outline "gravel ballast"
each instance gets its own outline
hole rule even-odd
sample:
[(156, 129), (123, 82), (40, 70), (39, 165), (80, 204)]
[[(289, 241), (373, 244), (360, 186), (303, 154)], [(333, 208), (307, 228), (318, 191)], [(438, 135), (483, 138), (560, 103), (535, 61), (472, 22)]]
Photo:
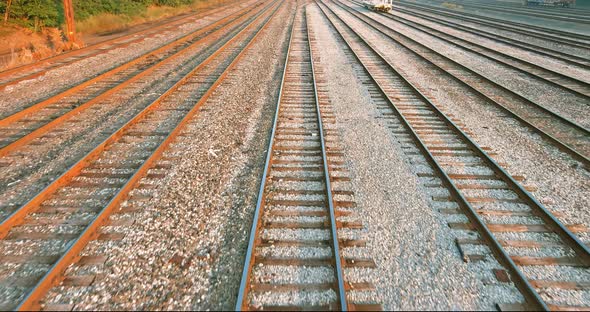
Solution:
[(318, 36), (330, 94), (337, 120), (341, 125), (346, 153), (352, 171), (355, 194), (359, 212), (367, 229), (366, 233), (370, 255), (377, 262), (377, 267), (368, 278), (376, 284), (384, 309), (404, 310), (411, 309), (492, 309), (495, 302), (517, 300), (519, 294), (500, 286), (483, 285), (481, 269), (463, 263), (454, 244), (454, 236), (447, 226), (444, 218), (434, 211), (429, 205), (426, 193), (404, 157), (400, 147), (385, 123), (372, 103), (367, 90), (362, 88), (347, 58), (332, 34), (317, 7), (310, 6), (311, 19)]
[(95, 56), (84, 58), (67, 65), (49, 70), (44, 74), (36, 78), (25, 80), (0, 90), (0, 115), (3, 116), (43, 99), (81, 83), (101, 73), (109, 70), (141, 56), (150, 51), (167, 44), (181, 37), (213, 23), (256, 2), (256, 0), (249, 0), (222, 11), (210, 15), (203, 18), (194, 20), (144, 39), (127, 46), (112, 49), (105, 53), (101, 53)]
[[(525, 74), (494, 61), (480, 56), (472, 52), (465, 51), (455, 46), (449, 44), (439, 39), (415, 29), (372, 12), (364, 12), (365, 8), (358, 8), (362, 12), (367, 13), (370, 17), (415, 40), (445, 56), (488, 78), (494, 82), (511, 90), (537, 103), (542, 106), (586, 127), (590, 126), (590, 121), (585, 117), (588, 103), (585, 99), (551, 84), (547, 82), (531, 78)], [(590, 71), (566, 66), (556, 63), (554, 69), (559, 68), (561, 72), (590, 82)], [(530, 62), (540, 64), (545, 67), (552, 68), (547, 65), (552, 63), (550, 58), (535, 57), (531, 52), (522, 51), (517, 54), (520, 58), (531, 57)], [(502, 52), (501, 46), (493, 43), (490, 48)]]
[[(557, 218), (565, 224), (590, 224), (590, 211), (585, 208), (590, 206), (590, 197), (586, 195), (590, 189), (590, 174), (580, 164), (513, 119), (507, 116), (499, 109), (483, 101), (469, 91), (443, 75), (436, 75), (431, 66), (413, 56), (388, 39), (367, 28), (339, 8), (333, 6), (334, 10), (346, 18), (355, 29), (359, 29), (361, 34), (376, 47), (381, 54), (404, 73), (410, 81), (426, 92), (430, 100), (447, 114), (457, 115), (470, 131), (472, 140), (482, 147), (488, 147), (497, 154), (494, 158), (497, 162), (507, 164), (504, 168), (511, 174), (525, 177), (525, 181), (520, 184), (534, 186), (538, 189), (531, 193), (549, 209), (562, 212), (565, 216)], [(580, 232), (580, 237), (585, 240), (585, 234)]]
[[(0, 182), (5, 182), (0, 188), (3, 198), (0, 219), (4, 217), (16, 207), (23, 204), (59, 175), (148, 106), (153, 103), (166, 91), (218, 49), (244, 26), (241, 19), (237, 24), (228, 29), (212, 34), (218, 41), (209, 46), (196, 45), (188, 48), (186, 52), (173, 59), (165, 66), (165, 70), (157, 71), (152, 75), (143, 78), (122, 90), (113, 98), (105, 99), (74, 116), (70, 117), (66, 123), (59, 125), (45, 137), (30, 142), (2, 159), (11, 165), (0, 168)], [(187, 92), (186, 86), (182, 86), (177, 90), (169, 94), (165, 101), (174, 103), (185, 100), (186, 94), (180, 94), (181, 90)]]
[[(286, 4), (222, 85), (218, 88), (186, 130), (189, 135), (179, 140), (165, 157), (173, 157), (173, 168), (161, 182), (154, 198), (148, 202), (130, 203), (131, 206), (140, 204), (141, 210), (132, 216), (136, 221), (133, 226), (121, 229), (127, 236), (119, 243), (93, 242), (84, 253), (108, 252), (110, 258), (100, 271), (106, 276), (88, 288), (56, 288), (48, 297), (49, 302), (73, 301), (78, 309), (217, 309), (227, 310), (233, 308), (240, 276), (243, 255), (261, 169), (277, 90), (280, 64), (285, 50), (286, 21), (291, 13), (290, 4)], [(76, 294), (69, 298), (65, 294)]]
[[(503, 268), (475, 230), (450, 191), (431, 167), (410, 134), (315, 2), (283, 1), (266, 28), (146, 174), (99, 230), (103, 235), (89, 243), (80, 254), (82, 261), (67, 268), (65, 282), (51, 289), (42, 304), (45, 308), (84, 310), (234, 310), (277, 103), (292, 17), (297, 12), (307, 14), (324, 132), (338, 227), (349, 304), (379, 304), (385, 310), (496, 310), (498, 304), (523, 303), (523, 297), (511, 281), (502, 281)], [(354, 17), (331, 0), (324, 0), (320, 5), (331, 18), (330, 7), (458, 127), (550, 211), (565, 225), (574, 225), (580, 240), (590, 245), (590, 233), (584, 226), (590, 225), (590, 172), (581, 164), (460, 83)], [(558, 235), (534, 225), (544, 224), (506, 180), (500, 177), (452, 130), (403, 84), (399, 77), (374, 64), (367, 67), (447, 174), (480, 176), (451, 178), (486, 224), (495, 226), (493, 234), (511, 256), (576, 258), (576, 253), (562, 245)], [(0, 221), (26, 201), (165, 90), (222, 43), (220, 39), (210, 45), (196, 47), (169, 67), (105, 103), (78, 115), (69, 124), (0, 160)], [(321, 170), (294, 170), (306, 166), (317, 169), (324, 159), (313, 153), (273, 154), (282, 148), (318, 148), (320, 139), (299, 140), (301, 134), (317, 137), (317, 126), (300, 121), (314, 116), (316, 110), (294, 109), (278, 114), (286, 121), (275, 142), (266, 191), (259, 238), (267, 241), (255, 249), (256, 256), (284, 258), (330, 258), (332, 251), (330, 243), (296, 246), (283, 240), (329, 240), (332, 234), (325, 226), (330, 219), (321, 213), (326, 207), (323, 182), (295, 179), (323, 177)], [(141, 165), (163, 135), (138, 138), (136, 133), (108, 147), (94, 167), (89, 165), (75, 180), (38, 205), (52, 207), (83, 206), (84, 210), (103, 207), (101, 200), (111, 197), (128, 178), (135, 169), (110, 169), (120, 163)], [(543, 85), (485, 59), (473, 55), (344, 0), (346, 4), (530, 98), (589, 126), (586, 107), (570, 94)], [(0, 240), (0, 253), (7, 263), (0, 264), (0, 308), (22, 300), (11, 287), (24, 294), (33, 275), (42, 276), (51, 264), (10, 263), (11, 256), (59, 256), (72, 243), (65, 238), (32, 241), (13, 237)], [(165, 129), (180, 118), (218, 74), (198, 83), (211, 71), (219, 72), (230, 62), (219, 56), (168, 98), (159, 111), (139, 124), (138, 133)], [(335, 281), (332, 267), (278, 265), (256, 262), (251, 274), (253, 283), (330, 283)], [(65, 214), (48, 210), (28, 214), (26, 224), (10, 230), (17, 234), (78, 233), (96, 213)], [(251, 307), (306, 304), (327, 305), (338, 301), (336, 291), (311, 288), (298, 291), (250, 291)], [(588, 282), (589, 268), (564, 265), (520, 265), (528, 279)], [(590, 290), (537, 289), (546, 303), (585, 306), (590, 302)], [(55, 80), (50, 74), (0, 93), (15, 92), (16, 106), (24, 86), (42, 84), (44, 79)], [(546, 246), (518, 247), (510, 241), (539, 241)], [(126, 51), (108, 67), (140, 51)], [(84, 60), (54, 71), (74, 71)], [(360, 53), (362, 61), (371, 65), (373, 54)], [(432, 26), (436, 25), (397, 12), (399, 16)], [(531, 225), (532, 230), (513, 229), (515, 224)], [(465, 35), (438, 25), (439, 29), (461, 37)], [(161, 41), (187, 32), (157, 36)], [(290, 73), (292, 77), (308, 77), (306, 71)], [(223, 55), (237, 53), (233, 43)], [(350, 43), (355, 51), (363, 49), (360, 43)], [(293, 61), (299, 66), (308, 61), (304, 58)], [(506, 53), (520, 54), (517, 49), (504, 49)], [(65, 87), (56, 82), (47, 89)], [(494, 47), (493, 43), (482, 39), (481, 43)], [(336, 29), (347, 29), (336, 21)], [(91, 75), (80, 69), (80, 77)], [(256, 2), (248, 0), (240, 8)], [(202, 19), (212, 22), (218, 16)]]

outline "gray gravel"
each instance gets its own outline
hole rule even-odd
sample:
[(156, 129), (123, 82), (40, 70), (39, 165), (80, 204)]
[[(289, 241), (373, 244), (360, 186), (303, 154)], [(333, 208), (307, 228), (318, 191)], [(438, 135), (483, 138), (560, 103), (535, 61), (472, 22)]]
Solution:
[[(423, 88), (443, 112), (457, 116), (461, 116), (460, 120), (468, 126), (466, 128), (477, 134), (472, 136), (480, 146), (491, 146), (493, 151), (497, 151), (496, 147), (497, 143), (503, 141), (497, 138), (514, 138), (514, 136), (503, 134), (492, 136), (489, 141), (485, 140), (483, 145), (478, 139), (480, 133), (490, 133), (488, 129), (498, 125), (486, 124), (485, 130), (481, 129), (482, 120), (489, 121), (479, 113), (474, 112), (473, 108), (466, 108), (466, 100), (458, 100), (448, 96), (453, 94), (450, 92), (441, 92), (441, 90), (449, 85), (441, 82), (432, 82), (434, 77), (428, 72), (420, 73), (421, 62), (412, 61), (411, 59), (403, 60), (406, 57), (401, 53), (396, 54), (396, 46), (376, 34), (371, 30), (364, 30), (360, 23), (356, 22), (350, 22), (358, 29), (372, 42), (373, 42), (382, 53), (391, 59), (393, 63), (398, 65), (409, 79)], [(555, 300), (549, 300), (550, 303), (558, 303), (564, 300), (578, 304), (584, 304), (585, 302), (579, 294), (575, 294), (566, 298), (562, 297)], [(499, 156), (493, 156), (499, 161), (508, 159), (513, 160), (515, 156), (507, 153), (499, 153)], [(473, 123), (480, 127), (479, 131), (474, 131), (469, 122), (464, 121), (469, 118), (479, 120), (479, 124)], [(583, 188), (571, 187), (573, 188), (564, 188), (577, 195), (584, 197)], [(530, 171), (524, 176), (528, 179), (533, 174), (542, 170), (538, 167), (534, 168), (529, 168)], [(573, 276), (556, 273), (555, 279), (564, 280), (568, 280)], [(554, 202), (551, 198), (543, 198), (542, 201), (550, 204)], [(506, 160), (509, 172), (515, 174), (511, 169), (511, 162)], [(554, 253), (550, 250), (544, 252), (550, 255), (560, 255), (560, 253)], [(481, 207), (485, 208), (486, 204), (475, 204), (476, 208)], [(569, 208), (568, 212), (573, 214), (579, 212)], [(570, 173), (565, 173), (559, 176), (571, 177)], [(404, 66), (415, 65), (410, 71)], [(588, 178), (582, 178), (583, 183), (587, 184)], [(587, 240), (587, 236), (580, 236), (583, 241)], [(526, 135), (526, 131), (522, 131), (519, 135)], [(576, 166), (570, 166), (569, 169), (576, 169)], [(534, 157), (529, 156), (525, 159), (531, 159)], [(352, 21), (347, 16), (347, 21)], [(439, 86), (437, 89), (431, 86)], [(554, 187), (560, 185), (552, 184)], [(565, 223), (568, 223), (568, 216)], [(585, 171), (580, 171), (585, 174)]]
[(411, 164), (407, 163), (399, 145), (382, 119), (376, 119), (380, 114), (357, 79), (347, 57), (342, 52), (317, 9), (309, 7), (323, 52), (322, 59), (326, 70), (331, 98), (334, 104), (338, 123), (343, 125), (346, 154), (350, 155), (354, 189), (359, 213), (367, 227), (368, 248), (378, 267), (370, 276), (376, 285), (385, 309), (492, 309), (495, 302), (515, 300), (520, 295), (505, 287), (501, 291), (485, 286), (480, 279), (478, 270), (462, 262), (454, 245), (454, 233), (450, 232), (443, 217), (431, 208), (418, 178), (412, 174)]
[(191, 32), (210, 24), (218, 20), (255, 2), (257, 0), (250, 0), (231, 7), (228, 11), (217, 12), (206, 17), (185, 23), (179, 27), (168, 30), (125, 47), (117, 48), (95, 56), (83, 59), (61, 67), (49, 70), (42, 76), (29, 80), (25, 80), (0, 91), (0, 115), (4, 115), (21, 107), (25, 107), (30, 103), (45, 98), (49, 95), (56, 94), (58, 90), (64, 90), (80, 83), (104, 71), (108, 70), (138, 57), (151, 50), (164, 45)]
[[(124, 89), (113, 99), (107, 99), (95, 105), (95, 109), (89, 109), (71, 118), (71, 121), (51, 131), (54, 136), (48, 139), (37, 139), (24, 146), (14, 153), (3, 158), (12, 162), (9, 166), (0, 168), (0, 181), (5, 182), (0, 187), (3, 197), (0, 213), (0, 218), (5, 217), (12, 209), (4, 209), (5, 205), (17, 206), (23, 204), (61, 173), (147, 106), (155, 101), (158, 97), (225, 42), (220, 40), (210, 47), (198, 46), (187, 49), (186, 53), (168, 63), (165, 70), (160, 71), (151, 76), (142, 79), (137, 83)], [(186, 101), (187, 92), (183, 96), (174, 93), (163, 101), (161, 105), (174, 105), (178, 101)], [(213, 34), (214, 38), (220, 38), (223, 34), (227, 34), (227, 29), (219, 33)], [(126, 152), (119, 149), (115, 153), (120, 156)], [(181, 116), (182, 112), (175, 112), (170, 115)], [(89, 120), (92, 122), (75, 122), (73, 121)], [(211, 65), (218, 65), (219, 61), (215, 61)]]
[[(590, 197), (586, 195), (590, 192), (590, 174), (580, 167), (577, 162), (544, 141), (514, 120), (506, 117), (499, 110), (484, 103), (450, 80), (438, 75), (433, 75), (430, 67), (405, 53), (397, 46), (377, 35), (372, 31), (363, 31), (362, 34), (371, 42), (379, 43), (377, 48), (386, 58), (395, 63), (410, 80), (424, 90), (428, 90), (429, 98), (444, 112), (458, 116), (470, 131), (476, 135), (470, 137), (480, 146), (490, 148), (499, 155), (492, 157), (498, 162), (507, 163), (506, 170), (513, 175), (520, 175), (526, 178), (523, 185), (535, 185), (538, 189), (532, 194), (538, 199), (546, 203), (548, 209), (559, 211), (566, 215), (561, 219), (564, 224), (575, 223), (590, 224), (590, 211), (585, 208), (590, 206)], [(359, 22), (350, 22), (356, 27), (362, 29)]]
[[(499, 64), (495, 61), (486, 59), (473, 53), (464, 51), (441, 40), (374, 13), (369, 13), (370, 16), (415, 40), (420, 42), (455, 61), (505, 87), (557, 113), (561, 114), (565, 117), (586, 127), (590, 127), (590, 122), (588, 118), (588, 101), (573, 94), (550, 84), (533, 79), (517, 71)], [(529, 57), (529, 61), (554, 69), (559, 68), (562, 73), (576, 77), (584, 81), (590, 81), (590, 71), (571, 67), (559, 63), (555, 64), (547, 57), (533, 58), (532, 53), (520, 51), (516, 56), (521, 57)], [(490, 48), (503, 52), (496, 43)]]
[[(572, 47), (568, 45), (564, 45), (547, 40), (542, 39), (533, 37), (526, 35), (517, 33), (507, 30), (499, 29), (495, 27), (491, 26), (483, 25), (478, 23), (461, 21), (455, 18), (443, 17), (446, 19), (479, 29), (485, 30), (490, 32), (499, 34), (514, 39), (526, 42), (529, 42), (534, 44), (551, 48), (555, 50), (567, 52), (571, 54), (578, 55), (586, 57), (590, 57), (590, 51), (587, 49)], [(419, 10), (422, 13), (433, 16), (438, 17), (438, 15), (428, 12), (423, 12)], [(414, 8), (411, 9), (415, 10)]]
[(471, 34), (446, 26), (435, 23), (403, 13), (392, 11), (393, 15), (431, 27), (450, 35), (464, 39), (493, 49), (496, 51), (522, 59), (535, 64), (539, 64), (548, 69), (558, 72), (565, 73), (577, 78), (588, 81), (590, 79), (588, 70), (585, 70), (563, 62), (559, 60), (522, 50), (517, 47), (505, 44), (501, 44), (486, 38)]
[(278, 15), (230, 76), (212, 96), (188, 129), (197, 129), (184, 139), (178, 139), (184, 144), (182, 149), (174, 149), (164, 157), (178, 156), (171, 161), (174, 165), (150, 201), (130, 203), (141, 209), (132, 215), (137, 221), (133, 226), (122, 229), (126, 236), (122, 242), (95, 242), (84, 251), (90, 254), (108, 249), (109, 259), (102, 270), (105, 277), (88, 288), (55, 288), (49, 296), (49, 302), (74, 302), (78, 309), (232, 309), (240, 276), (247, 230), (253, 207), (268, 129), (278, 83), (276, 79), (284, 48), (285, 26), (283, 22), (290, 13), (287, 5)]

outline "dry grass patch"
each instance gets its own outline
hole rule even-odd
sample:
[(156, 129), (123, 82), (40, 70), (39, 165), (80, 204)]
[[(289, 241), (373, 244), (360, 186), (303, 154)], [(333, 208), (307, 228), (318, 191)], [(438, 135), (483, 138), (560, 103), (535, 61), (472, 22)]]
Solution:
[(463, 10), (463, 6), (456, 3), (445, 2), (440, 5), (448, 9), (459, 10)]
[(136, 16), (119, 15), (108, 13), (102, 13), (91, 17), (82, 21), (77, 21), (76, 26), (78, 32), (84, 34), (105, 34), (118, 32), (139, 24), (156, 21), (170, 17), (196, 11), (222, 6), (229, 3), (235, 3), (235, 0), (214, 0), (212, 1), (198, 1), (192, 4), (177, 7), (163, 6), (150, 6), (142, 13)]

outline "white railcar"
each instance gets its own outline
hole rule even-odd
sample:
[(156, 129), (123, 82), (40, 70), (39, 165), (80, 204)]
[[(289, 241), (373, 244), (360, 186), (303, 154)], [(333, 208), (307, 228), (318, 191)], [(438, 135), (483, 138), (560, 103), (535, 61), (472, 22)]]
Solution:
[(364, 0), (363, 3), (366, 8), (374, 11), (383, 12), (389, 12), (392, 8), (392, 1), (394, 0)]

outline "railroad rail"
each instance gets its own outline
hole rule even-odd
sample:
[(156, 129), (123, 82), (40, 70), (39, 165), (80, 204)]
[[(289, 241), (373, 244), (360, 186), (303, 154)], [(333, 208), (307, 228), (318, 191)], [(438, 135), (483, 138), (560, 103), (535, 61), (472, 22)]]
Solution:
[(478, 73), (443, 55), (431, 48), (404, 35), (388, 26), (376, 21), (341, 3), (337, 0), (333, 0), (338, 6), (362, 22), (404, 48), (409, 52), (437, 68), (462, 85), (468, 88), (484, 99), (493, 104), (541, 135), (558, 148), (582, 163), (586, 168), (590, 167), (589, 157), (590, 153), (590, 133), (587, 129), (503, 86), (496, 83), (482, 74)]
[(574, 66), (578, 66), (585, 69), (590, 69), (590, 59), (566, 52), (545, 47), (527, 42), (514, 39), (503, 35), (478, 28), (453, 22), (438, 16), (429, 15), (416, 11), (413, 9), (403, 8), (398, 6), (395, 11), (402, 13), (431, 22), (446, 26), (488, 39), (499, 43), (517, 47), (526, 51), (545, 56), (550, 57)]
[[(445, 208), (440, 209), (441, 213), (467, 216), (467, 222), (448, 224), (453, 228), (477, 232), (478, 238), (457, 239), (459, 248), (483, 244), (489, 248), (497, 261), (506, 269), (510, 279), (523, 295), (525, 302), (521, 304), (499, 304), (501, 309), (513, 308), (539, 310), (581, 309), (589, 307), (581, 307), (555, 304), (552, 297), (538, 291), (542, 289), (568, 290), (570, 296), (575, 296), (588, 287), (584, 283), (565, 279), (564, 270), (586, 270), (590, 265), (590, 250), (571, 232), (588, 231), (585, 226), (565, 226), (483, 150), (452, 120), (444, 113), (358, 33), (349, 26), (325, 2), (316, 2), (327, 20), (353, 56), (355, 61), (364, 69), (363, 81), (384, 116), (389, 118), (393, 132), (414, 160), (428, 165), (434, 170), (420, 175), (427, 187), (446, 190), (449, 195), (432, 199), (444, 203)], [(531, 266), (544, 272), (544, 277), (534, 276)], [(563, 251), (557, 258), (553, 253), (556, 248)], [(424, 158), (416, 158), (419, 154)]]
[(573, 8), (563, 7), (558, 8), (554, 7), (546, 6), (537, 6), (533, 8), (527, 7), (520, 4), (514, 5), (510, 5), (510, 3), (502, 4), (485, 3), (481, 3), (470, 1), (453, 2), (454, 3), (470, 6), (472, 7), (489, 8), (509, 9), (515, 12), (522, 12), (524, 15), (528, 12), (538, 13), (552, 15), (577, 18), (584, 17), (590, 17), (590, 11), (577, 9)]
[(351, 303), (347, 296), (349, 291), (373, 289), (372, 284), (347, 282), (344, 272), (347, 267), (373, 267), (375, 263), (366, 259), (345, 258), (341, 250), (349, 246), (363, 246), (364, 241), (339, 239), (338, 228), (357, 228), (362, 226), (354, 222), (339, 221), (338, 217), (352, 214), (345, 208), (352, 208), (353, 202), (335, 199), (350, 193), (335, 185), (348, 179), (331, 173), (341, 170), (339, 158), (342, 151), (333, 147), (330, 138), (336, 135), (325, 126), (333, 117), (319, 86), (312, 46), (305, 8), (299, 10), (294, 17), (273, 126), (255, 212), (236, 306), (236, 310), (249, 310), (253, 309), (274, 310), (288, 309), (301, 310), (313, 309), (330, 310), (380, 309), (380, 305)]
[(32, 79), (40, 76), (44, 74), (49, 70), (68, 65), (80, 60), (106, 53), (114, 49), (126, 47), (133, 44), (158, 35), (165, 31), (172, 30), (192, 21), (226, 10), (226, 8), (215, 8), (204, 12), (175, 18), (161, 25), (154, 26), (147, 29), (135, 32), (97, 43), (80, 49), (67, 52), (51, 57), (40, 60), (36, 62), (5, 70), (0, 72), (0, 89), (20, 82), (24, 80)]
[[(541, 82), (555, 86), (565, 91), (579, 96), (590, 104), (590, 83), (582, 80), (562, 73), (524, 59), (504, 53), (469, 40), (464, 39), (458, 36), (449, 34), (426, 25), (422, 24), (390, 14), (379, 13), (380, 15), (394, 21), (405, 25), (420, 32), (431, 36), (447, 43), (469, 53), (473, 53), (492, 61), (496, 62), (526, 75)], [(354, 0), (354, 3), (360, 4)]]
[(501, 6), (491, 5), (480, 3), (478, 4), (466, 2), (451, 2), (456, 3), (464, 7), (468, 7), (480, 9), (484, 9), (487, 11), (493, 11), (512, 14), (518, 14), (528, 16), (538, 17), (542, 18), (562, 21), (574, 23), (585, 24), (590, 24), (589, 16), (585, 16), (581, 14), (573, 15), (565, 13), (553, 12), (540, 12), (540, 11), (522, 8), (518, 9), (502, 7)]
[[(518, 10), (528, 11), (543, 12), (543, 11), (554, 14), (559, 14), (577, 16), (586, 16), (590, 17), (590, 10), (582, 8), (570, 7), (562, 7), (540, 6), (536, 6), (533, 8), (528, 8), (521, 3), (517, 2), (512, 2), (500, 1), (495, 3), (493, 2), (489, 2), (485, 3), (486, 6), (491, 6), (503, 8), (510, 8)], [(473, 5), (484, 4), (479, 2), (469, 1), (462, 1), (460, 2), (454, 2), (456, 3), (475, 4)]]
[[(115, 80), (126, 80), (116, 75), (129, 75), (141, 69), (145, 70), (159, 61), (176, 52), (184, 49), (189, 46), (197, 40), (217, 29), (232, 20), (226, 16), (188, 33), (172, 40), (165, 44), (148, 51), (121, 64), (115, 66), (86, 79), (66, 86), (55, 93), (43, 95), (43, 98), (37, 101), (31, 100), (29, 104), (23, 102), (22, 111), (17, 110), (13, 112), (2, 112), (0, 118), (17, 118), (27, 113), (26, 108), (30, 108), (30, 106), (39, 106), (39, 104), (57, 100), (74, 93), (82, 89), (103, 81), (107, 83), (113, 83), (108, 79)], [(229, 15), (237, 18), (242, 16), (261, 4), (260, 0), (253, 6), (246, 7)], [(11, 116), (15, 114), (19, 114), (16, 116)]]
[(221, 40), (223, 35), (244, 24), (255, 15), (261, 2), (252, 7), (243, 9), (235, 14), (230, 15), (153, 51), (65, 91), (35, 103), (23, 109), (0, 120), (0, 157), (6, 156), (34, 140), (47, 135), (51, 131), (61, 126), (73, 117), (96, 106), (119, 101), (113, 96), (127, 89), (134, 87), (157, 72), (166, 72), (170, 73), (181, 71), (180, 67), (191, 64), (187, 63), (181, 65), (173, 63), (178, 59), (183, 57), (189, 53), (195, 53), (194, 48), (199, 48), (206, 52), (206, 47), (211, 43), (217, 40)]
[(425, 12), (433, 13), (442, 16), (458, 19), (462, 21), (475, 23), (481, 25), (495, 28), (536, 38), (552, 42), (558, 44), (584, 49), (590, 48), (590, 37), (585, 35), (557, 30), (553, 29), (515, 22), (463, 12), (459, 14), (455, 11), (425, 4), (410, 3), (405, 1), (398, 1), (398, 6), (413, 8)]
[(94, 261), (79, 255), (88, 242), (100, 237), (100, 228), (104, 225), (125, 225), (126, 220), (113, 221), (108, 219), (124, 201), (132, 198), (131, 191), (157, 180), (167, 167), (159, 163), (163, 154), (188, 122), (197, 114), (199, 109), (222, 82), (284, 3), (274, 2), (273, 6), (268, 7), (201, 64), (195, 68), (173, 87), (74, 165), (66, 172), (0, 224), (0, 236), (4, 250), (8, 251), (11, 244), (23, 244), (29, 247), (24, 254), (11, 254), (5, 251), (0, 258), (1, 263), (15, 264), (13, 277), (7, 302), (3, 303), (2, 309), (33, 310), (41, 307), (43, 297), (47, 291), (64, 280), (75, 283), (80, 280), (75, 277), (66, 278), (63, 273), (71, 263)]

